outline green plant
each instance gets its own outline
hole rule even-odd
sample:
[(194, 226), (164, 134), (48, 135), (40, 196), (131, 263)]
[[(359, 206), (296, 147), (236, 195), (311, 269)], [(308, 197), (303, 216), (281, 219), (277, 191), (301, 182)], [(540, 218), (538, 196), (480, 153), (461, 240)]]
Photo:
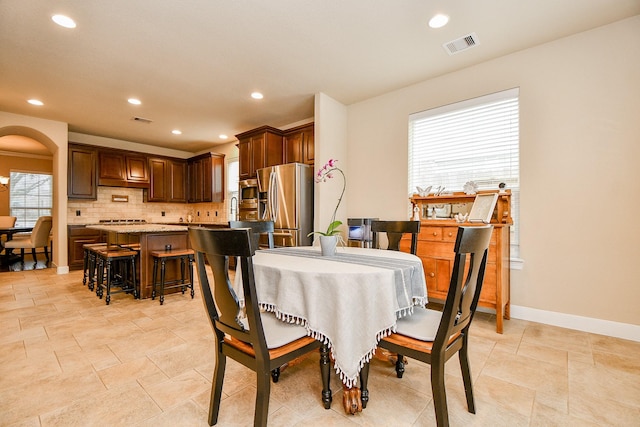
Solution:
[(309, 233), (308, 236), (315, 234), (326, 236), (330, 236), (339, 235), (340, 231), (338, 228), (342, 225), (341, 221), (335, 219), (339, 207), (346, 189), (346, 178), (343, 171), (335, 165), (338, 160), (334, 159), (329, 159), (329, 161), (320, 169), (318, 171), (315, 178), (315, 182), (318, 183), (323, 182), (334, 177), (334, 172), (338, 172), (342, 175), (343, 181), (343, 188), (332, 216), (331, 221), (326, 231), (327, 232), (317, 231)]

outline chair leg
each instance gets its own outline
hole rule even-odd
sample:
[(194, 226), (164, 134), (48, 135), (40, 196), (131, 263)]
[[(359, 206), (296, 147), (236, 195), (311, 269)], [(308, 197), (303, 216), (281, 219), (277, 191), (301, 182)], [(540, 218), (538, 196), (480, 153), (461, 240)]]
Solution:
[(48, 247), (46, 246), (44, 246), (44, 250), (46, 262), (47, 266), (48, 265), (50, 261), (48, 251)]
[(218, 351), (214, 368), (214, 374), (212, 382), (212, 386), (208, 422), (211, 427), (217, 423), (219, 411), (224, 377), (226, 365), (226, 356)]
[(444, 376), (444, 360), (438, 358), (432, 359), (431, 366), (431, 384), (436, 418), (437, 426), (440, 427), (445, 427), (449, 426), (448, 412)]
[(458, 353), (462, 374), (464, 385), (468, 409), (468, 412), (476, 414), (475, 409), (471, 374), (468, 357), (467, 335), (463, 339), (463, 344), (461, 348)]
[(360, 381), (361, 395), (362, 409), (366, 408), (369, 399), (368, 384), (368, 378), (370, 363), (365, 363), (360, 372)]
[(265, 426), (267, 425), (270, 390), (271, 381), (270, 371), (257, 373), (257, 388), (255, 409), (254, 422), (254, 426)]
[(400, 354), (397, 354), (396, 366), (395, 367), (397, 378), (402, 378), (405, 371), (404, 362), (404, 356)]
[(34, 267), (35, 269), (35, 264), (37, 264), (36, 248), (32, 248), (32, 254), (34, 261)]
[(277, 368), (276, 368), (271, 371), (271, 376), (274, 383), (277, 383), (279, 379), (280, 373), (281, 372), (279, 367)]

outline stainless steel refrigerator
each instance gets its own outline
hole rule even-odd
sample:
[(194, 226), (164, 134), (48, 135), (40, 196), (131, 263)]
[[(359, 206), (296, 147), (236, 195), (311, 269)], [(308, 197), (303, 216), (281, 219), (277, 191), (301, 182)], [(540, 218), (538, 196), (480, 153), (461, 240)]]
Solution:
[(259, 202), (259, 209), (258, 213), (260, 221), (274, 221), (274, 241), (276, 246), (308, 246), (312, 244), (312, 237), (306, 237), (313, 229), (313, 166), (297, 163), (291, 163), (259, 169), (257, 170)]

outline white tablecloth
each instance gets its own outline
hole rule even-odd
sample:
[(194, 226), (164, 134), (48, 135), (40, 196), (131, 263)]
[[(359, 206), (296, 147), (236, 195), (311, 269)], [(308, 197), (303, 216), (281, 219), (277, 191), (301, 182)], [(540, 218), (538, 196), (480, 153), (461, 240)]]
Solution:
[[(380, 339), (395, 330), (397, 318), (411, 313), (413, 305), (426, 305), (426, 283), (420, 258), (407, 253), (382, 250), (346, 247), (338, 249), (338, 257), (315, 257), (311, 251), (320, 252), (318, 247), (286, 248), (286, 254), (273, 250), (256, 252), (253, 261), (258, 298), (261, 308), (275, 313), (279, 319), (304, 325), (310, 335), (328, 344), (335, 360), (334, 367), (347, 387), (355, 385), (361, 368), (373, 355)], [(353, 254), (362, 261), (362, 256), (371, 256), (370, 265), (348, 262), (344, 257)], [(237, 274), (236, 287), (241, 286), (241, 275)], [(292, 249), (299, 252), (300, 256), (293, 256)], [(403, 267), (392, 268), (396, 262)], [(404, 271), (399, 281), (399, 269)], [(400, 297), (405, 292), (407, 299)]]

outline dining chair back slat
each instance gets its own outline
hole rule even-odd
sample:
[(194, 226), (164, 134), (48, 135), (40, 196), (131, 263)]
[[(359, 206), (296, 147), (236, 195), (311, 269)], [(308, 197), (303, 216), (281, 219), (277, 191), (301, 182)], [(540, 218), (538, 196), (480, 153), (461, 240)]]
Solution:
[(415, 255), (417, 250), (417, 240), (420, 229), (420, 221), (389, 221), (375, 220), (371, 222), (371, 227), (373, 243), (373, 248), (380, 248), (379, 233), (386, 233), (388, 244), (387, 249), (398, 251), (400, 250), (400, 244), (403, 234), (410, 233), (411, 235), (411, 242), (410, 253)]
[(270, 249), (274, 248), (274, 221), (229, 221), (230, 228), (249, 228), (253, 231), (252, 238), (252, 243), (255, 250), (259, 249), (260, 235), (267, 235), (267, 245)]

